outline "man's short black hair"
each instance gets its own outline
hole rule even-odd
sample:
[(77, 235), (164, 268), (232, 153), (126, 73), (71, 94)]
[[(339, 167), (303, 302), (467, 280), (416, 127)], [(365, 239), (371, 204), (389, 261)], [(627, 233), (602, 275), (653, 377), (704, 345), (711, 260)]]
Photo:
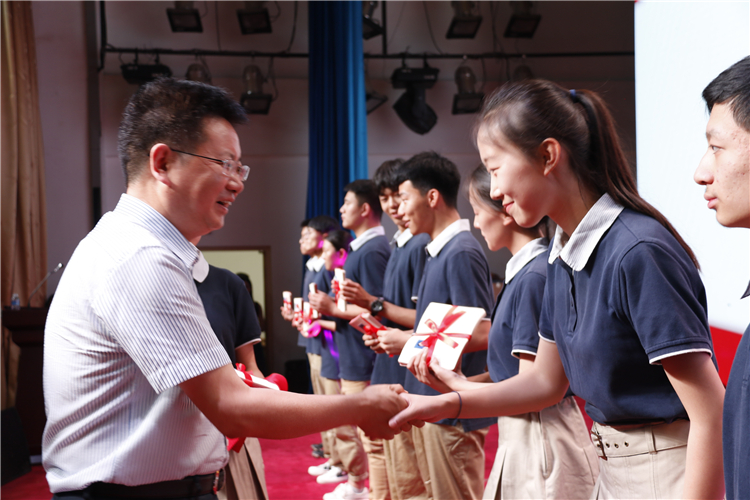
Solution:
[(303, 228), (308, 227), (309, 224), (311, 219), (307, 218), (300, 223), (300, 227)]
[(717, 76), (703, 91), (703, 97), (710, 112), (715, 104), (726, 104), (731, 111), (734, 121), (746, 131), (750, 132), (750, 56), (747, 56), (728, 68)]
[(367, 202), (377, 219), (379, 219), (382, 215), (382, 209), (379, 200), (379, 192), (374, 182), (368, 179), (359, 179), (350, 183), (344, 187), (344, 193), (350, 192), (354, 193), (360, 206)]
[(398, 190), (397, 171), (403, 161), (402, 159), (398, 158), (399, 159), (389, 160), (381, 164), (375, 172), (372, 180), (375, 184), (379, 195), (382, 194), (385, 189), (389, 189), (394, 192)]
[(121, 164), (125, 175), (126, 185), (138, 178), (147, 163), (151, 148), (154, 144), (163, 143), (173, 148), (192, 153), (204, 140), (204, 118), (223, 118), (234, 126), (247, 121), (246, 113), (240, 104), (226, 91), (217, 87), (193, 81), (179, 80), (172, 78), (161, 78), (141, 86), (131, 98), (125, 109), (118, 136), (118, 150)]
[(453, 162), (435, 152), (423, 152), (414, 156), (402, 164), (398, 169), (397, 180), (399, 185), (408, 180), (424, 196), (430, 189), (436, 189), (442, 196), (447, 206), (456, 208), (461, 177), (457, 167)]
[(319, 215), (308, 220), (307, 227), (315, 230), (322, 234), (327, 233), (331, 231), (336, 229), (340, 229), (339, 223), (333, 218), (327, 215)]
[(333, 245), (336, 251), (344, 249), (348, 252), (349, 250), (349, 246), (353, 238), (352, 237), (350, 232), (345, 230), (340, 229), (336, 229), (329, 232), (325, 239)]

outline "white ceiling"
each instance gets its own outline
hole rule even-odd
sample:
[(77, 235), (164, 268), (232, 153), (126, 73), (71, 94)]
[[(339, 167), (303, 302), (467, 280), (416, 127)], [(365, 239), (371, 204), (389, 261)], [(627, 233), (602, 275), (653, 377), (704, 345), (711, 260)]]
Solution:
[[(475, 40), (449, 40), (444, 37), (454, 13), (449, 2), (389, 1), (387, 5), (388, 53), (402, 52), (435, 54), (440, 52), (456, 54), (501, 51), (511, 54), (565, 52), (634, 51), (633, 1), (534, 2), (534, 9), (543, 17), (533, 39), (507, 39), (502, 36), (511, 14), (510, 2), (478, 2), (483, 21)], [(202, 13), (203, 33), (171, 33), (165, 9), (174, 7), (174, 2), (152, 1), (106, 1), (107, 42), (116, 48), (149, 48), (281, 52), (306, 53), (308, 49), (308, 6), (306, 2), (298, 2), (295, 38), (290, 48), (294, 19), (295, 1), (265, 2), (272, 18), (276, 16), (271, 34), (241, 35), (235, 10), (244, 8), (243, 2), (195, 2), (194, 6)], [(525, 61), (536, 75), (555, 80), (596, 80), (633, 79), (633, 57), (589, 57), (571, 64), (572, 59), (530, 58)], [(207, 56), (206, 61), (214, 77), (239, 77), (244, 67), (254, 60), (250, 57)], [(503, 80), (522, 60), (512, 58), (509, 69), (501, 59), (485, 60), (484, 70), (480, 61), (468, 61), (479, 79), (485, 74), (487, 80)], [(287, 59), (275, 58), (274, 67), (276, 78), (307, 78), (307, 58)], [(367, 60), (367, 70), (371, 79), (388, 79), (395, 68), (401, 65), (401, 60)], [(188, 65), (195, 61), (195, 56), (164, 55), (159, 59), (178, 76), (184, 75)], [(121, 63), (133, 61), (134, 55), (107, 53), (104, 73), (119, 74)], [(430, 60), (430, 65), (441, 69), (440, 79), (451, 80), (460, 60)], [(364, 53), (382, 54), (382, 36), (364, 42)], [(270, 58), (258, 57), (253, 61), (266, 73)], [(372, 16), (378, 20), (382, 19), (382, 1)], [(151, 62), (154, 56), (140, 55), (139, 62)], [(421, 66), (421, 60), (409, 60), (408, 66)], [(434, 44), (428, 28), (428, 17), (434, 37)], [(493, 23), (497, 38), (493, 45)]]

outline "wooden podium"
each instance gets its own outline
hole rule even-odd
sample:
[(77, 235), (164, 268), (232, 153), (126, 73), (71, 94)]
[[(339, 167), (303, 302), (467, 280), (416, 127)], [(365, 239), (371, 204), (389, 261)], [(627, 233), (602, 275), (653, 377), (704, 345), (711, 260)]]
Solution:
[(19, 415), (28, 446), (30, 455), (41, 455), (42, 435), (46, 421), (43, 392), (42, 372), (43, 360), (44, 328), (48, 310), (44, 308), (23, 308), (19, 310), (12, 310), (4, 307), (2, 315), (2, 326), (10, 330), (13, 340), (21, 349), (19, 364), (17, 393), (15, 406)]

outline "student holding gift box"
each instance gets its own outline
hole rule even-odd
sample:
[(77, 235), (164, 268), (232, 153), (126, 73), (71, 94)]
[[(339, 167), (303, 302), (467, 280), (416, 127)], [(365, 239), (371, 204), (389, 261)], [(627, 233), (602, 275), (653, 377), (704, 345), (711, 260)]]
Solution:
[[(340, 210), (343, 227), (354, 232), (356, 237), (350, 244), (351, 249), (343, 269), (347, 277), (359, 283), (372, 293), (381, 296), (383, 289), (383, 278), (390, 252), (390, 247), (384, 235), (384, 230), (380, 223), (382, 213), (375, 184), (369, 180), (361, 179), (346, 185), (344, 202)], [(365, 345), (361, 334), (349, 325), (349, 321), (366, 310), (353, 304), (348, 304), (345, 310), (341, 310), (333, 299), (323, 292), (310, 296), (311, 305), (323, 314), (337, 317), (335, 337), (340, 356), (339, 363), (342, 394), (352, 394), (360, 392), (369, 385), (375, 354)], [(370, 495), (365, 488), (365, 496), (359, 496), (367, 474), (366, 465), (360, 470), (348, 470), (350, 483), (339, 486), (330, 498), (366, 498)], [(365, 435), (361, 435), (365, 452), (369, 451), (371, 444)], [(371, 485), (376, 486), (384, 483), (381, 479), (371, 477)]]
[(565, 89), (549, 81), (530, 80), (505, 84), (487, 99), (478, 124), (477, 143), (484, 164), (492, 176), (492, 194), (520, 226), (534, 226), (546, 214), (559, 225), (551, 249), (539, 331), (542, 338), (533, 367), (508, 380), (483, 388), (414, 401), (392, 424), (415, 418), (432, 419), (459, 411), (466, 415), (507, 415), (539, 410), (559, 401), (569, 387), (586, 401), (587, 414), (594, 420), (591, 434), (599, 456), (600, 473), (594, 491), (595, 498), (722, 498), (723, 492), (721, 447), (723, 387), (716, 368), (706, 312), (706, 296), (692, 251), (663, 215), (639, 196), (632, 171), (621, 148), (611, 116), (602, 99), (591, 91)]
[[(414, 236), (405, 225), (402, 215), (397, 214), (400, 201), (398, 195), (397, 170), (403, 160), (392, 160), (384, 163), (376, 170), (373, 179), (378, 191), (381, 208), (397, 226), (398, 230), (391, 240), (392, 252), (385, 271), (382, 298), (372, 294), (360, 284), (348, 278), (341, 286), (342, 294), (347, 301), (369, 310), (372, 315), (380, 317), (385, 326), (396, 327), (378, 332), (378, 336), (366, 339), (364, 343), (377, 353), (371, 379), (371, 384), (404, 383), (407, 369), (399, 365), (398, 357), (405, 342), (410, 338), (410, 334), (398, 328), (414, 328), (416, 313), (416, 304), (412, 299), (417, 293), (426, 257), (425, 247), (429, 241), (429, 235), (423, 234)], [(371, 500), (378, 500), (386, 497), (389, 492), (392, 499), (412, 498), (425, 491), (417, 468), (412, 466), (416, 460), (411, 432), (403, 432), (395, 438), (372, 443), (372, 452), (368, 454), (370, 468)], [(372, 484), (377, 476), (388, 482), (377, 487)], [(385, 474), (375, 474), (374, 467), (385, 468)]]
[[(482, 379), (476, 377), (470, 381), (464, 377), (435, 378), (423, 356), (414, 359), (415, 370), (420, 380), (442, 392), (475, 389), (489, 382), (499, 382), (529, 369), (534, 362), (539, 344), (539, 320), (545, 284), (549, 241), (546, 217), (533, 228), (521, 228), (504, 210), (501, 202), (490, 198), (490, 174), (480, 165), (470, 176), (469, 196), (474, 212), (474, 226), (481, 231), (491, 252), (506, 248), (513, 254), (506, 267), (505, 284), (493, 312), (488, 345), (488, 371)], [(482, 498), (589, 498), (598, 474), (597, 458), (582, 416), (573, 396), (569, 394), (560, 402), (540, 411), (498, 418), (499, 442), (496, 457)]]
[[(426, 246), (427, 258), (418, 292), (416, 318), (418, 324), (430, 302), (482, 308), (487, 312), (491, 311), (493, 299), (489, 268), (486, 258), (478, 243), (471, 233), (468, 220), (460, 218), (456, 206), (461, 178), (457, 168), (451, 161), (432, 152), (417, 154), (402, 165), (398, 170), (399, 193), (401, 200), (399, 212), (413, 234), (427, 233), (432, 241)], [(491, 418), (477, 419), (447, 418), (412, 431), (421, 476), (428, 497), (438, 499), (481, 498), (484, 481), (484, 443), (488, 428), (495, 420)], [(488, 327), (480, 327), (466, 346), (462, 361), (462, 370), (468, 377), (485, 372), (486, 356), (486, 346)], [(439, 393), (418, 380), (411, 373), (407, 373), (404, 386), (410, 393), (427, 395)]]

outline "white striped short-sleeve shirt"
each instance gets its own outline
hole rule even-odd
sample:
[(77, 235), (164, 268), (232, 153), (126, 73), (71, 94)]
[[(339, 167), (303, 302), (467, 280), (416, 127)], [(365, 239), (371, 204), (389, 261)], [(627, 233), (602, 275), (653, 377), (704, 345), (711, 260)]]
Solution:
[(177, 384), (230, 363), (228, 356), (212, 331), (192, 277), (192, 269), (199, 251), (166, 219), (146, 203), (124, 194), (114, 211), (104, 215), (95, 228), (79, 243), (60, 281), (48, 315), (45, 331), (43, 379), (47, 422), (43, 438), (43, 462), (52, 493), (77, 490), (98, 481), (130, 485), (145, 484), (214, 472), (225, 465), (227, 458), (224, 437), (197, 408)]

